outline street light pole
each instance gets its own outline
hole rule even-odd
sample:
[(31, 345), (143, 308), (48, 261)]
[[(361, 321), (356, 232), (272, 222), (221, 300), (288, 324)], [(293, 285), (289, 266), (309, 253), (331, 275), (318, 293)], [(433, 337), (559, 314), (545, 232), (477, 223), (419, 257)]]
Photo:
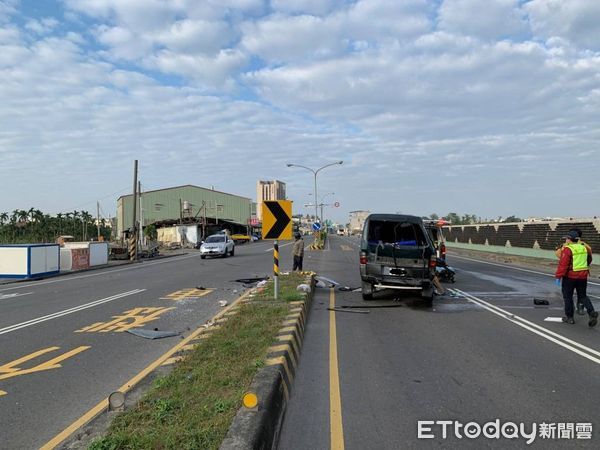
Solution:
[(297, 167), (302, 168), (308, 170), (314, 174), (314, 189), (315, 211), (315, 220), (318, 220), (318, 208), (317, 176), (320, 171), (331, 166), (344, 164), (342, 160), (336, 162), (324, 165), (317, 169), (316, 170), (306, 166), (295, 164), (288, 163), (286, 167)]

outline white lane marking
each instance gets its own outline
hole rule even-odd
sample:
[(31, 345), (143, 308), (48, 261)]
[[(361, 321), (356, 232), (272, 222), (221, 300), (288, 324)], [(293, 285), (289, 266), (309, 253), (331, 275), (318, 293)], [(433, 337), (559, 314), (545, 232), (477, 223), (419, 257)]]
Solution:
[(594, 297), (592, 298), (600, 299), (600, 296), (593, 295), (589, 294), (586, 294), (590, 297)]
[(28, 292), (26, 293), (20, 293), (4, 294), (0, 294), (0, 300), (1, 300), (18, 297), (22, 296), (29, 295), (33, 294), (33, 292)]
[[(554, 278), (554, 274), (547, 273), (530, 270), (502, 264), (494, 263), (489, 262), (480, 260), (456, 255), (452, 255), (453, 258), (457, 258), (489, 265), (521, 271), (541, 275), (548, 276)], [(588, 285), (600, 286), (600, 283), (592, 282), (588, 280)]]
[(562, 322), (562, 318), (560, 317), (547, 317), (543, 320), (545, 321), (550, 322)]
[(116, 300), (128, 296), (143, 292), (147, 289), (137, 289), (126, 292), (101, 299), (82, 305), (37, 318), (3, 328), (0, 329), (0, 335), (4, 334), (50, 320), (54, 319), (77, 312), (100, 305), (101, 304)]
[[(600, 352), (538, 325), (495, 306), (483, 300), (458, 289), (450, 289), (453, 291), (463, 295), (466, 299), (483, 307), (494, 314), (499, 316), (550, 341), (555, 343), (600, 365)], [(598, 357), (592, 356), (597, 355)]]
[(104, 270), (100, 269), (98, 272), (90, 274), (73, 276), (62, 277), (49, 280), (35, 282), (33, 283), (23, 284), (17, 283), (18, 285), (0, 289), (0, 292), (24, 288), (57, 283), (94, 277), (113, 274), (124, 271), (140, 269), (156, 265), (180, 261), (187, 259), (199, 257), (200, 253), (196, 254), (172, 257), (162, 261), (158, 261), (138, 264), (133, 265), (123, 268), (111, 270)]
[(557, 307), (534, 306), (521, 306), (501, 305), (497, 305), (504, 308), (513, 309), (534, 309), (555, 310), (563, 310), (563, 308)]
[[(279, 245), (280, 250), (283, 247), (293, 244), (293, 242), (290, 242), (285, 244)], [(272, 252), (273, 250), (272, 246), (271, 248), (267, 248), (267, 249), (263, 251), (265, 252)]]

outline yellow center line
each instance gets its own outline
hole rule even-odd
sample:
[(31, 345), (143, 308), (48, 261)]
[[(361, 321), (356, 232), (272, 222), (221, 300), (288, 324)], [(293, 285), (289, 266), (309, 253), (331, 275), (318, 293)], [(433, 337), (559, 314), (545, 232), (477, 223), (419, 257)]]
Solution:
[[(330, 448), (333, 450), (344, 450), (344, 439), (342, 417), (341, 397), (340, 393), (339, 376), (337, 348), (337, 340), (335, 311), (330, 311), (329, 319), (330, 329), (330, 349), (329, 353), (330, 371), (329, 369), (330, 377)], [(331, 287), (330, 294), (329, 308), (335, 309), (335, 291)]]

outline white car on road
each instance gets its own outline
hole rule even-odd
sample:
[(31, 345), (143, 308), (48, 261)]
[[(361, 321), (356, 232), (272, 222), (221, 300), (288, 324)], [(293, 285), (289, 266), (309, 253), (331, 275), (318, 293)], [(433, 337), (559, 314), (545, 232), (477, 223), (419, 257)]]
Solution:
[(201, 258), (204, 259), (208, 256), (221, 256), (226, 257), (229, 255), (233, 256), (235, 251), (235, 245), (233, 240), (226, 234), (210, 235), (206, 239), (202, 244), (200, 248)]

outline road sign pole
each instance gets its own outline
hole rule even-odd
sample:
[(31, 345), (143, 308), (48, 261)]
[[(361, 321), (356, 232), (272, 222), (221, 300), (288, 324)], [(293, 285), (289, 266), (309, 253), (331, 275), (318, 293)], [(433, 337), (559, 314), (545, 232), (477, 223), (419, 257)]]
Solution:
[(278, 240), (275, 240), (274, 243), (274, 297), (276, 301), (278, 299), (279, 287), (279, 251)]

